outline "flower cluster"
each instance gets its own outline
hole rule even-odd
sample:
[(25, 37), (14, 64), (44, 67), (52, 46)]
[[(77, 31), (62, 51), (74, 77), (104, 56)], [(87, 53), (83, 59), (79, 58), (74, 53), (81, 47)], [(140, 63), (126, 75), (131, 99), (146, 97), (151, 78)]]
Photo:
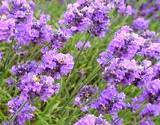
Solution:
[(148, 28), (149, 22), (149, 21), (144, 19), (143, 17), (140, 17), (136, 19), (133, 21), (133, 28), (136, 30), (146, 30)]
[(92, 104), (93, 99), (96, 95), (98, 90), (98, 88), (91, 85), (87, 85), (82, 88), (81, 89), (77, 95), (76, 96), (74, 102), (75, 105), (81, 108), (82, 111), (87, 111), (91, 106), (91, 102)]
[[(36, 107), (33, 106), (24, 100), (24, 99), (20, 97), (16, 97), (14, 98), (8, 102), (9, 111), (13, 116), (13, 120), (9, 121), (10, 122), (5, 122), (4, 125), (8, 125), (12, 124), (17, 125), (24, 125), (27, 120), (31, 120), (34, 116), (33, 112), (36, 110)], [(17, 119), (14, 119), (14, 115), (16, 118)], [(18, 110), (18, 115), (17, 113)], [(23, 109), (22, 107), (23, 105)]]
[[(64, 54), (59, 52), (57, 45), (50, 49), (43, 49), (41, 59), (37, 61), (29, 61), (17, 64), (11, 67), (11, 76), (5, 81), (9, 84), (7, 85), (16, 87), (19, 91), (20, 95), (10, 100), (8, 105), (11, 110), (9, 110), (10, 113), (14, 118), (12, 122), (17, 125), (24, 125), (26, 121), (31, 120), (34, 116), (35, 107), (31, 106), (32, 103), (34, 106), (34, 99), (38, 97), (40, 98), (40, 100), (45, 102), (54, 95), (58, 93), (60, 88), (60, 84), (59, 84), (54, 80), (60, 79), (64, 76), (68, 75), (71, 71), (74, 65), (73, 57), (69, 54)], [(51, 19), (47, 15), (41, 14), (39, 20), (35, 16), (35, 10), (34, 12), (35, 5), (33, 1), (29, 0), (3, 0), (0, 9), (0, 37), (1, 35), (0, 41), (15, 41), (18, 47), (29, 45), (32, 43), (38, 44), (45, 48), (46, 43), (52, 43), (54, 39), (58, 40), (54, 42), (54, 45), (59, 42), (62, 42), (63, 40), (61, 36), (57, 35), (58, 31), (54, 32), (48, 22)], [(66, 38), (65, 32), (61, 31), (62, 37), (63, 35), (65, 40)], [(5, 123), (6, 124), (10, 124), (10, 121)], [(23, 105), (24, 101), (26, 103)]]
[(126, 105), (124, 101), (125, 101), (125, 94), (123, 92), (119, 93), (115, 87), (116, 86), (110, 86), (108, 87), (104, 90), (101, 92), (100, 96), (97, 101), (95, 101), (92, 105), (92, 107), (98, 110), (100, 114), (111, 114), (114, 120), (115, 117), (117, 117), (118, 112), (126, 107)]
[[(132, 102), (129, 107), (134, 111), (140, 110), (139, 114), (142, 119), (140, 123), (146, 125), (154, 124), (151, 118), (160, 115), (159, 104), (160, 104), (159, 99), (159, 93), (160, 91), (159, 86), (160, 82), (159, 77), (159, 61), (158, 63), (159, 57), (159, 37), (155, 32), (147, 30), (149, 22), (143, 18), (137, 18), (130, 27), (128, 26), (124, 26), (116, 32), (114, 37), (107, 49), (107, 50), (101, 53), (98, 61), (101, 66), (103, 70), (103, 74), (104, 78), (108, 83), (110, 89), (110, 86), (117, 86), (120, 84), (124, 86), (133, 85), (141, 89), (140, 95), (134, 98), (133, 98)], [(103, 110), (99, 108), (98, 111), (104, 111), (108, 111), (108, 107), (104, 109), (104, 107), (107, 102), (102, 99), (100, 103)], [(103, 98), (106, 99), (113, 96), (109, 95)], [(122, 110), (121, 104), (119, 104), (119, 110)], [(114, 99), (120, 96), (115, 95)], [(112, 94), (114, 93), (114, 90), (111, 90)], [(115, 106), (113, 110), (116, 110)], [(122, 100), (119, 102), (123, 102)]]
[(9, 0), (11, 1), (4, 0), (3, 2), (2, 0), (2, 5), (0, 9), (0, 26), (1, 24), (0, 32), (1, 36), (0, 40), (3, 41), (8, 41), (15, 40), (18, 44), (23, 45), (29, 45), (31, 42), (40, 44), (44, 42), (49, 42), (51, 38), (52, 33), (52, 29), (50, 25), (47, 24), (48, 19), (49, 20), (48, 16), (42, 15), (41, 16), (39, 20), (37, 20), (34, 16), (34, 9), (35, 7), (34, 2), (25, 0), (20, 0), (22, 1), (16, 0)]
[(62, 76), (66, 76), (72, 69), (74, 65), (73, 57), (69, 54), (67, 54), (59, 53), (54, 50), (50, 50), (46, 52), (45, 52), (42, 57), (42, 61), (39, 66), (39, 71), (37, 72), (49, 74), (50, 75), (56, 79), (60, 79)]
[(146, 2), (141, 5), (137, 13), (137, 15), (145, 17), (151, 17), (153, 19), (160, 19), (160, 14), (159, 16), (160, 8), (160, 0), (156, 0), (152, 1), (153, 0), (147, 0)]
[(100, 0), (103, 1), (105, 3), (108, 8), (112, 9), (116, 9), (118, 13), (125, 15), (132, 15), (133, 14), (133, 10), (132, 6), (128, 5), (129, 4), (125, 1), (127, 0)]
[(110, 125), (108, 122), (100, 117), (97, 117), (93, 115), (89, 114), (86, 115), (74, 124), (75, 125)]
[(27, 61), (29, 62), (19, 64), (12, 66), (11, 71), (12, 75), (14, 75), (18, 77), (21, 76), (25, 75), (25, 74), (30, 72), (34, 72), (37, 67), (38, 63), (35, 61)]
[(120, 83), (124, 85), (130, 85), (130, 84), (135, 82), (138, 78), (140, 78), (141, 69), (142, 67), (138, 65), (136, 61), (133, 58), (133, 60), (117, 58), (113, 58), (110, 64), (111, 65), (106, 66), (103, 73), (104, 79), (110, 83), (108, 84), (116, 84)]
[(104, 4), (104, 3), (98, 0), (77, 0), (77, 2), (73, 4), (68, 5), (68, 9), (67, 10), (63, 16), (63, 19), (59, 21), (61, 27), (66, 29), (70, 30), (70, 33), (75, 34), (73, 33), (82, 32), (86, 32), (90, 33), (94, 36), (104, 36), (107, 30), (107, 26), (108, 26), (110, 21), (108, 15), (107, 17), (107, 12), (108, 12), (107, 8)]
[[(157, 33), (148, 30), (150, 22), (142, 17), (144, 16), (153, 15), (157, 17), (153, 11), (157, 12), (160, 10), (159, 6), (160, 2), (157, 0), (154, 6), (153, 2), (149, 1), (141, 6), (139, 10), (144, 10), (139, 13), (134, 12), (132, 7), (128, 4), (126, 0), (77, 0), (74, 4), (69, 4), (66, 11), (59, 22), (57, 29), (53, 30), (51, 25), (47, 24), (51, 17), (41, 14), (39, 18), (35, 18), (35, 3), (31, 0), (3, 0), (0, 9), (0, 41), (10, 42), (15, 41), (17, 46), (27, 46), (31, 44), (36, 44), (41, 45), (42, 48), (40, 56), (37, 60), (28, 61), (14, 65), (11, 69), (11, 76), (7, 80), (8, 85), (16, 87), (19, 91), (19, 95), (13, 98), (8, 102), (9, 112), (12, 116), (10, 120), (3, 125), (8, 125), (12, 124), (19, 125), (24, 125), (26, 121), (30, 120), (34, 117), (35, 107), (33, 106), (36, 98), (44, 102), (48, 101), (53, 96), (58, 93), (60, 89), (60, 85), (57, 81), (68, 75), (74, 67), (74, 59), (72, 55), (68, 53), (62, 53), (60, 50), (70, 38), (77, 33), (85, 33), (89, 36), (103, 38), (108, 31), (111, 21), (110, 12), (114, 10), (122, 15), (131, 15), (135, 13), (137, 14), (131, 26), (122, 26), (115, 34), (108, 46), (106, 51), (102, 52), (97, 60), (102, 69), (102, 74), (107, 84), (104, 89), (100, 92), (98, 87), (91, 85), (87, 85), (81, 88), (74, 101), (74, 105), (80, 107), (82, 111), (87, 112), (91, 110), (96, 110), (98, 115), (87, 114), (75, 123), (74, 125), (111, 125), (103, 117), (103, 115), (110, 114), (112, 118), (111, 124), (122, 125), (123, 121), (119, 115), (120, 111), (128, 108), (134, 112), (138, 113), (141, 119), (140, 121), (140, 125), (154, 125), (152, 118), (160, 115), (160, 66), (159, 62), (160, 56), (160, 39)], [(132, 85), (141, 90), (140, 94), (132, 99), (130, 103), (128, 103), (127, 96), (124, 92), (119, 90), (119, 85), (122, 87), (126, 87)], [(76, 45), (77, 50), (81, 50), (86, 49), (91, 47), (89, 41), (84, 42), (80, 41)], [(3, 55), (0, 51), (0, 61)]]
[(36, 96), (39, 96), (42, 101), (47, 101), (48, 99), (59, 91), (59, 86), (60, 88), (59, 84), (55, 84), (54, 81), (54, 79), (50, 76), (44, 76), (46, 75), (39, 76), (36, 74), (32, 72), (28, 73), (22, 77), (20, 83), (19, 82), (18, 87), (21, 92), (21, 97), (28, 99), (32, 99)]

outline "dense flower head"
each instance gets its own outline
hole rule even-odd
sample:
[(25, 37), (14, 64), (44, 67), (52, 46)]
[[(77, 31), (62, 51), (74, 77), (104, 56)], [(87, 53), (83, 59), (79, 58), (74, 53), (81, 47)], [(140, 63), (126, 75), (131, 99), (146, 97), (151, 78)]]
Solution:
[(142, 61), (140, 65), (141, 67), (141, 71), (139, 75), (141, 76), (138, 78), (136, 78), (135, 82), (134, 80), (134, 85), (135, 85), (140, 88), (145, 86), (148, 82), (152, 80), (155, 75), (155, 74), (154, 70), (152, 66), (152, 62), (148, 60), (143, 60), (145, 61)]
[(107, 31), (107, 25), (108, 27), (110, 20), (109, 22), (109, 18), (107, 15), (107, 9), (105, 5), (101, 2), (97, 0), (86, 0), (80, 1), (82, 0), (77, 0), (77, 2), (73, 4), (68, 5), (68, 8), (64, 15), (62, 20), (60, 20), (60, 24), (61, 26), (71, 30), (71, 32), (75, 33), (78, 32), (88, 32), (95, 36), (104, 36)]
[(160, 79), (155, 79), (151, 81), (147, 81), (149, 82), (145, 85), (145, 90), (148, 94), (153, 95), (154, 95), (158, 96), (160, 89)]
[(28, 44), (29, 41), (30, 43), (30, 37), (29, 39), (28, 33), (30, 30), (29, 28), (31, 24), (30, 23), (32, 22), (34, 10), (34, 4), (31, 0), (30, 2), (25, 0), (4, 0), (3, 2), (2, 0), (2, 5), (0, 9), (0, 13), (2, 20), (1, 18), (0, 24), (2, 25), (0, 30), (1, 32), (0, 34), (4, 36), (2, 37), (1, 35), (1, 40), (5, 40), (10, 41), (11, 37), (13, 39), (16, 39), (17, 42), (21, 44)]
[(11, 19), (0, 19), (0, 41), (5, 41), (10, 42), (10, 41), (14, 35), (15, 21)]
[(47, 52), (43, 54), (42, 61), (39, 67), (39, 72), (40, 72), (44, 73), (42, 72), (49, 74), (56, 79), (60, 79), (62, 76), (66, 76), (69, 72), (70, 73), (74, 65), (73, 57), (69, 54), (58, 53), (56, 50), (51, 50), (47, 51)]
[(7, 16), (7, 18), (11, 18), (16, 20), (14, 21), (17, 23), (19, 23), (29, 20), (29, 18), (33, 16), (34, 10), (34, 6), (35, 6), (33, 2), (30, 0), (31, 1), (23, 0), (3, 0), (2, 3), (2, 5), (0, 9), (0, 15), (4, 16), (3, 15)]
[(117, 113), (121, 110), (125, 108), (125, 104), (126, 105), (124, 101), (125, 99), (125, 94), (123, 92), (119, 93), (116, 88), (115, 86), (111, 86), (107, 87), (105, 90), (104, 89), (101, 93), (97, 101), (95, 101), (92, 105), (92, 107), (102, 114), (112, 114), (110, 115)]
[(157, 40), (158, 36), (156, 32), (154, 31), (148, 30), (148, 29), (144, 31), (141, 33), (141, 36), (147, 40), (147, 43), (150, 39), (150, 42), (155, 42), (153, 41)]
[(31, 42), (41, 44), (45, 42), (49, 42), (51, 41), (52, 33), (52, 27), (49, 25), (47, 23), (49, 19), (50, 18), (46, 15), (43, 14), (41, 15), (39, 20), (37, 20), (33, 18), (33, 19), (31, 18), (29, 22), (17, 24), (15, 28), (16, 28), (15, 33), (15, 38), (20, 45), (29, 45)]
[[(144, 81), (143, 85), (141, 89), (141, 91), (142, 91), (140, 95), (134, 98), (132, 102), (132, 106), (133, 110), (140, 110), (140, 116), (145, 119), (145, 118), (150, 119), (151, 117), (155, 117), (160, 115), (160, 92), (160, 88), (159, 71), (159, 64), (156, 64), (151, 67), (150, 67), (148, 72), (146, 76), (144, 75), (146, 77), (143, 77), (142, 81)], [(145, 121), (142, 120), (143, 125), (143, 124), (146, 125), (154, 124), (153, 122), (149, 120)]]
[(140, 51), (141, 46), (143, 46), (145, 42), (145, 39), (139, 35), (133, 32), (133, 29), (128, 26), (124, 26), (118, 30), (115, 34), (114, 38), (113, 39), (110, 43), (108, 47), (108, 52), (114, 56), (115, 57), (130, 59), (131, 59), (136, 55), (138, 51)]
[(151, 43), (147, 46), (145, 47), (141, 50), (140, 54), (151, 59), (154, 59), (159, 60), (160, 58), (160, 43), (154, 42), (156, 43)]
[(100, 117), (97, 117), (93, 115), (89, 114), (86, 115), (76, 122), (74, 125), (110, 125), (108, 122)]
[(58, 29), (60, 30), (53, 31), (53, 33), (51, 37), (51, 42), (53, 50), (54, 49), (59, 49), (63, 48), (65, 44), (67, 41), (68, 40), (70, 39), (73, 34), (71, 30), (69, 29)]
[(131, 15), (133, 14), (133, 10), (132, 6), (127, 4), (126, 1), (127, 0), (118, 0), (120, 1), (116, 1), (116, 8), (120, 14)]
[(21, 76), (29, 72), (35, 71), (38, 65), (39, 64), (35, 61), (29, 61), (25, 63), (22, 63), (12, 66), (11, 71), (12, 74), (18, 77), (19, 76)]
[(140, 121), (140, 125), (155, 125), (151, 119), (146, 119), (148, 120), (142, 120)]
[(104, 69), (103, 76), (104, 74), (104, 79), (110, 83), (111, 84), (116, 84), (120, 83), (118, 84), (128, 85), (133, 84), (136, 79), (140, 78), (141, 68), (143, 68), (139, 65), (137, 63), (133, 58), (132, 60), (117, 58), (113, 58), (108, 66), (107, 65)]
[(153, 31), (148, 30), (142, 31), (139, 30), (138, 33), (139, 31), (140, 36), (144, 38), (145, 40), (145, 42), (143, 46), (141, 46), (141, 49), (138, 53), (138, 55), (143, 56), (143, 57), (148, 59), (152, 61), (158, 60), (159, 58), (159, 50), (158, 50), (160, 45), (159, 44), (160, 37), (159, 37), (158, 33), (157, 33)]
[(34, 2), (30, 0), (29, 1), (27, 0), (4, 0), (3, 2), (2, 0), (2, 5), (0, 9), (1, 20), (0, 21), (0, 25), (2, 25), (0, 29), (0, 34), (1, 36), (0, 41), (5, 40), (7, 41), (14, 40), (19, 44), (22, 45), (29, 45), (31, 42), (41, 44), (45, 42), (50, 42), (51, 40), (52, 33), (52, 29), (50, 25), (47, 24), (49, 20), (48, 16), (47, 16), (43, 14), (40, 17), (40, 19), (36, 19), (34, 16)]
[(102, 53), (101, 51), (99, 58), (98, 57), (97, 61), (99, 64), (99, 66), (100, 64), (102, 68), (105, 68), (105, 66), (109, 65), (111, 60), (115, 57), (111, 54), (111, 53), (107, 51), (103, 51)]
[(141, 112), (140, 115), (143, 117), (148, 117), (155, 116), (159, 116), (160, 114), (160, 107), (159, 109), (160, 104), (154, 104), (148, 103), (145, 107)]
[(133, 10), (132, 6), (128, 4), (126, 0), (102, 0), (100, 1), (104, 2), (107, 7), (108, 8), (112, 9), (116, 9), (117, 12), (124, 15), (132, 15), (133, 14)]
[(152, 92), (148, 89), (155, 88), (154, 86), (157, 86), (157, 89), (159, 89), (158, 85), (159, 81), (160, 69), (160, 64), (158, 63), (154, 64), (150, 61), (148, 60), (144, 60), (141, 64), (141, 65), (143, 68), (142, 72), (140, 74), (140, 78), (135, 81), (136, 85), (139, 85), (139, 87), (143, 87), (144, 88), (145, 86), (146, 91), (149, 91)]
[(47, 101), (52, 95), (56, 94), (59, 90), (60, 86), (59, 84), (55, 84), (54, 80), (53, 78), (49, 76), (41, 75), (40, 76), (32, 72), (31, 72), (27, 74), (22, 77), (20, 83), (19, 81), (18, 87), (21, 92), (21, 96), (24, 98), (28, 99), (32, 98), (31, 99), (35, 97), (35, 96), (39, 96), (42, 101)]
[(47, 15), (42, 14), (40, 17), (40, 19), (33, 23), (32, 28), (31, 26), (31, 31), (29, 32), (31, 37), (32, 37), (32, 41), (36, 43), (40, 43), (49, 42), (51, 41), (52, 33), (52, 28), (49, 24), (48, 26), (48, 22), (50, 19), (51, 18)]
[(81, 110), (85, 111), (89, 109), (87, 108), (90, 108), (90, 104), (93, 100), (97, 93), (98, 89), (98, 88), (91, 85), (87, 85), (82, 88), (81, 89), (77, 95), (76, 96), (74, 102), (75, 105), (81, 107)]
[(147, 29), (149, 25), (149, 21), (144, 19), (143, 17), (140, 17), (136, 19), (133, 21), (133, 28), (137, 30), (146, 30)]
[[(12, 124), (17, 125), (24, 125), (26, 121), (31, 120), (34, 116), (34, 114), (33, 114), (36, 109), (34, 106), (32, 106), (29, 102), (25, 102), (27, 101), (19, 97), (16, 97), (12, 99), (8, 102), (9, 111), (11, 115), (15, 115), (16, 112), (18, 111), (19, 111), (18, 113), (15, 118), (15, 119)], [(22, 109), (20, 111), (18, 110), (22, 107)], [(9, 125), (9, 123), (4, 124), (7, 125)], [(23, 108), (22, 106), (23, 105)]]
[(80, 41), (78, 43), (77, 41), (76, 47), (79, 51), (80, 50), (83, 48), (83, 50), (85, 50), (91, 47), (91, 45), (89, 41), (85, 42), (87, 43)]

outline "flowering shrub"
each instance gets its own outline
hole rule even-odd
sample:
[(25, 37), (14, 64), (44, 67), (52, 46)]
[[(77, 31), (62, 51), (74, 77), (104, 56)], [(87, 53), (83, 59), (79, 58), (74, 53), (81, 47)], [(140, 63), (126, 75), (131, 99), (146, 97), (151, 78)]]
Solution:
[[(160, 38), (158, 30), (153, 28), (154, 20), (158, 20), (159, 0), (152, 2), (149, 0), (145, 3), (141, 0), (139, 5), (137, 1), (133, 6), (133, 1), (117, 0), (78, 0), (67, 5), (60, 5), (67, 8), (56, 24), (53, 17), (45, 14), (47, 12), (40, 12), (38, 7), (42, 6), (38, 1), (26, 0), (2, 0), (0, 8), (0, 65), (1, 71), (0, 104), (0, 122), (4, 125), (27, 125), (31, 124), (36, 125), (46, 124), (53, 125), (59, 124), (66, 125), (126, 125), (130, 124), (151, 125), (159, 125), (160, 108), (160, 65), (159, 61), (160, 57)], [(50, 1), (46, 8), (54, 8), (61, 9), (59, 5), (52, 5)], [(62, 4), (67, 2), (61, 1)]]

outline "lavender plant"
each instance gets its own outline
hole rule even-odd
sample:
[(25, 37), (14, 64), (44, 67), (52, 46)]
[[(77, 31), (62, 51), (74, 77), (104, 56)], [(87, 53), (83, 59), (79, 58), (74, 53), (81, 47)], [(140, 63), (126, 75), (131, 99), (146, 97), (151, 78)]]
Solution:
[[(39, 125), (43, 124), (50, 125), (56, 125), (60, 124), (65, 125), (125, 125), (132, 124), (132, 120), (127, 119), (129, 112), (133, 116), (135, 120), (133, 124), (148, 125), (160, 124), (158, 120), (154, 119), (160, 115), (159, 105), (160, 107), (160, 95), (159, 97), (160, 87), (159, 71), (160, 66), (159, 62), (160, 56), (160, 37), (158, 32), (150, 30), (150, 25), (152, 21), (146, 13), (145, 15), (143, 9), (152, 9), (154, 7), (153, 13), (159, 12), (157, 9), (160, 1), (149, 1), (145, 4), (141, 4), (139, 9), (133, 7), (125, 0), (78, 0), (74, 3), (70, 3), (66, 8), (66, 10), (57, 23), (53, 23), (54, 17), (47, 15), (45, 11), (41, 12), (37, 10), (37, 5), (36, 1), (28, 0), (2, 0), (0, 8), (0, 35), (1, 47), (5, 46), (0, 53), (0, 68), (2, 68), (0, 81), (8, 84), (2, 84), (2, 89), (0, 86), (0, 94), (0, 111), (0, 122), (5, 125), (24, 125), (31, 124)], [(46, 4), (53, 9), (51, 1)], [(2, 98), (6, 95), (4, 101)], [(135, 94), (133, 90), (137, 90)], [(10, 49), (7, 50), (6, 46)], [(65, 0), (63, 3), (67, 3)], [(107, 44), (107, 49), (105, 50)]]

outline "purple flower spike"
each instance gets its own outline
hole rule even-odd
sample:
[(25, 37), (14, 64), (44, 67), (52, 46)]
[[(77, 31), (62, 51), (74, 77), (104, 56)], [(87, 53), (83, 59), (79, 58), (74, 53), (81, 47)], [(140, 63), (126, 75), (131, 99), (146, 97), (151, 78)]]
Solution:
[(155, 125), (151, 119), (146, 119), (148, 120), (142, 120), (140, 121), (140, 125)]
[(76, 96), (74, 102), (75, 105), (81, 108), (82, 111), (87, 111), (90, 107), (90, 105), (97, 93), (98, 90), (99, 89), (91, 85), (87, 85), (83, 87)]
[(42, 72), (44, 72), (51, 75), (52, 76), (56, 79), (60, 79), (62, 76), (66, 76), (69, 72), (70, 73), (73, 68), (74, 64), (73, 57), (69, 54), (67, 54), (59, 53), (54, 50), (49, 50), (51, 51), (48, 51), (44, 54), (42, 58), (42, 62), (39, 67), (39, 71)]
[(144, 19), (143, 17), (141, 17), (137, 18), (137, 19), (133, 21), (133, 28), (137, 30), (146, 30), (147, 29), (149, 25), (149, 21)]
[(79, 120), (79, 121), (74, 124), (75, 125), (110, 125), (107, 121), (102, 119), (102, 118), (94, 116), (95, 115), (88, 114), (86, 115)]
[[(11, 115), (16, 115), (15, 119), (11, 122), (14, 122), (11, 124), (18, 125), (25, 125), (25, 122), (34, 118), (34, 114), (33, 113), (36, 109), (35, 107), (30, 104), (28, 103), (30, 102), (25, 102), (27, 101), (19, 97), (16, 97), (14, 98), (8, 102), (9, 111)], [(7, 123), (4, 123), (4, 125), (9, 125), (9, 122), (5, 122)], [(18, 110), (19, 111), (18, 114), (14, 114), (17, 113)], [(21, 111), (20, 109), (21, 107)]]
[(52, 96), (58, 93), (59, 89), (60, 89), (60, 85), (54, 83), (54, 79), (52, 77), (48, 76), (39, 76), (36, 74), (32, 72), (31, 72), (27, 74), (22, 77), (20, 82), (18, 86), (19, 86), (19, 90), (21, 91), (21, 95), (23, 98), (30, 99), (34, 98), (35, 96), (39, 96), (42, 101), (46, 101)]
[(117, 113), (121, 110), (125, 108), (126, 105), (124, 101), (125, 99), (125, 94), (123, 93), (119, 93), (114, 86), (110, 86), (108, 87), (104, 90), (102, 92), (100, 95), (100, 96), (97, 101), (95, 101), (92, 105), (93, 108), (99, 110), (97, 111), (101, 114), (113, 114)]

